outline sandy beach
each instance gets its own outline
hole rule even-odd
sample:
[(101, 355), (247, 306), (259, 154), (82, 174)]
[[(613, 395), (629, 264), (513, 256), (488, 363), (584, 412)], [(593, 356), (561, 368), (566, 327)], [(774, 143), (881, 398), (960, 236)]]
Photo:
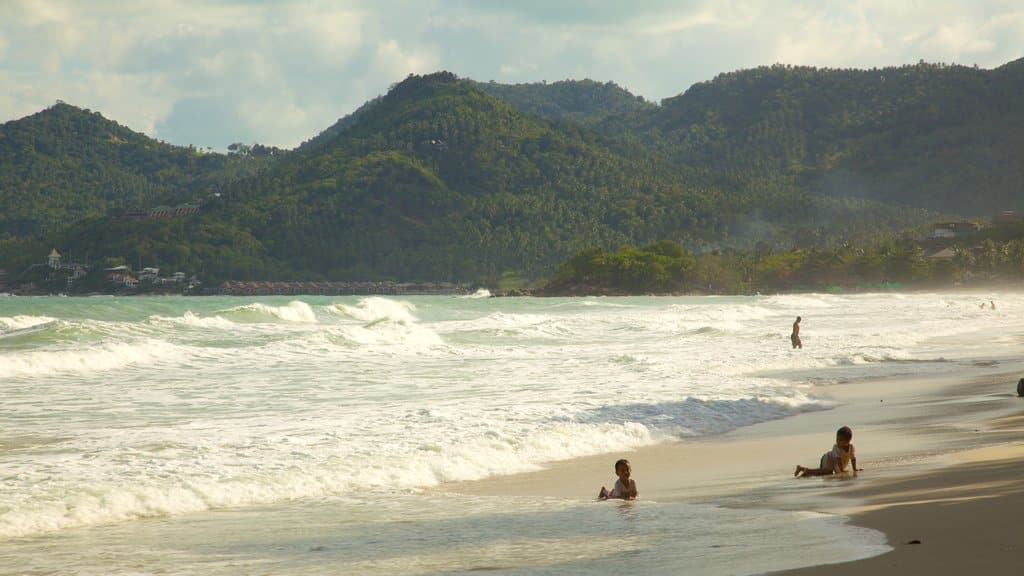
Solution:
[(846, 496), (862, 502), (834, 512), (850, 515), (854, 524), (885, 532), (893, 550), (889, 553), (855, 562), (787, 571), (783, 574), (965, 574), (971, 571), (982, 571), (989, 574), (1019, 574), (1024, 564), (1024, 551), (1019, 532), (1021, 514), (1024, 510), (1024, 444), (1018, 440), (1024, 428), (1024, 417), (1017, 415), (994, 418), (982, 423), (978, 433), (999, 442), (993, 446), (972, 449), (937, 459), (937, 467), (924, 472), (901, 474), (897, 468), (892, 475), (851, 487)]
[[(973, 568), (996, 574), (1016, 574), (1024, 563), (1017, 519), (1024, 508), (1024, 442), (1019, 441), (1024, 425), (1024, 399), (1016, 398), (1015, 385), (1019, 374), (1005, 366), (978, 365), (936, 377), (906, 377), (832, 385), (825, 391), (835, 407), (751, 426), (724, 435), (666, 443), (630, 452), (561, 462), (535, 472), (444, 486), (455, 493), (525, 497), (580, 498), (614, 482), (613, 463), (617, 457), (629, 458), (643, 500), (702, 502), (728, 507), (812, 511), (847, 516), (850, 523), (885, 533), (891, 552), (838, 565), (827, 558), (800, 559), (807, 567), (780, 573), (819, 574), (962, 574)], [(796, 464), (815, 466), (820, 455), (832, 446), (836, 427), (851, 425), (860, 466), (865, 469), (857, 477), (795, 479), (792, 474)]]

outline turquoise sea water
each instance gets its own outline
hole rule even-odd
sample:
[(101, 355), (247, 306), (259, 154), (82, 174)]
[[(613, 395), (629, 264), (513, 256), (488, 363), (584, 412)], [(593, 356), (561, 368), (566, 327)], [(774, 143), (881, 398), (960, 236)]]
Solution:
[[(734, 509), (693, 502), (598, 504), (589, 493), (573, 500), (547, 499), (509, 504), (506, 499), (451, 495), (431, 499), (446, 483), (533, 470), (548, 462), (725, 432), (742, 426), (826, 407), (815, 390), (836, 380), (935, 371), (1020, 350), (1024, 294), (983, 295), (904, 295), (537, 299), (468, 297), (136, 298), (0, 298), (0, 574), (44, 573), (123, 574), (453, 574), (482, 570), (528, 574), (610, 574), (628, 570), (646, 574), (718, 574), (750, 574), (807, 563), (808, 557), (855, 557), (880, 551), (880, 535), (842, 525), (841, 519), (806, 513)], [(804, 351), (790, 350), (788, 332), (796, 314), (804, 316)], [(999, 336), (965, 340), (996, 322)], [(979, 307), (994, 298), (997, 310)]]

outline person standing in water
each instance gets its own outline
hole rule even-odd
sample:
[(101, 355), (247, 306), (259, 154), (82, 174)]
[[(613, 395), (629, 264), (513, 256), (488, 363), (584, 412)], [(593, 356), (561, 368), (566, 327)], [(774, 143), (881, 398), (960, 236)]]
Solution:
[(791, 339), (792, 346), (794, 349), (798, 348), (802, 349), (802, 342), (800, 338), (800, 327), (801, 317), (797, 316), (792, 328)]

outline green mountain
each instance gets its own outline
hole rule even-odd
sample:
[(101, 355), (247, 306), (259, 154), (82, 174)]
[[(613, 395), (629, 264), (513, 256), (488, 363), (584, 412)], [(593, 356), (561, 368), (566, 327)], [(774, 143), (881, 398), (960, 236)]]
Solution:
[[(465, 79), (463, 81), (473, 84), (482, 91), (505, 101), (521, 111), (548, 119), (586, 124), (599, 122), (609, 117), (645, 110), (652, 110), (656, 108), (655, 104), (648, 102), (611, 82), (601, 83), (588, 79), (580, 81), (567, 80), (550, 83), (530, 83), (510, 85), (492, 82), (480, 83)], [(300, 145), (301, 149), (313, 148), (329, 142), (382, 100), (381, 96), (369, 101), (316, 136)]]
[(754, 175), (791, 181), (815, 197), (862, 198), (971, 216), (988, 216), (1003, 209), (1024, 210), (1022, 151), (1024, 147), (1024, 109), (1017, 95), (1024, 89), (1024, 59), (993, 70), (935, 64), (927, 64), (868, 70), (834, 70), (776, 65), (720, 75), (710, 82), (697, 84), (679, 96), (665, 100), (660, 108), (628, 123), (608, 127), (623, 133), (643, 133), (674, 161), (705, 167), (719, 174)]
[[(86, 112), (63, 105), (3, 126), (0, 136), (0, 200), (5, 202), (0, 236), (23, 236), (59, 222), (76, 223), (48, 236), (45, 243), (223, 279), (370, 279), (492, 281), (508, 273), (534, 279), (551, 274), (559, 263), (588, 247), (610, 250), (671, 239), (698, 255), (717, 249), (825, 248), (861, 244), (947, 216), (987, 216), (1004, 209), (1024, 210), (1019, 192), (1022, 106), (1014, 99), (1024, 81), (1024, 65), (1019, 60), (994, 70), (927, 64), (872, 70), (835, 70), (774, 66), (721, 75), (655, 107), (614, 85), (588, 81), (510, 86), (477, 83), (446, 73), (412, 76), (287, 154), (252, 154), (205, 154), (158, 143)], [(110, 211), (195, 199), (204, 201), (199, 215), (170, 221), (110, 219)]]
[(587, 79), (581, 81), (567, 80), (550, 83), (529, 83), (509, 85), (492, 82), (475, 84), (484, 92), (504, 100), (521, 111), (548, 119), (585, 124), (598, 122), (608, 117), (655, 110), (657, 106), (611, 82), (602, 83)]
[(169, 145), (132, 131), (93, 112), (62, 103), (57, 104), (34, 115), (0, 125), (0, 238), (55, 232), (84, 217), (102, 217), (113, 211), (151, 208), (161, 204), (171, 205), (200, 201), (227, 182), (253, 174), (267, 162), (266, 158), (205, 153), (196, 149)]
[(331, 278), (366, 277), (442, 280), (481, 280), (510, 272), (535, 277), (549, 273), (562, 260), (588, 246), (614, 247), (669, 239), (699, 248), (730, 245), (751, 246), (757, 243), (827, 242), (922, 223), (924, 213), (865, 200), (853, 202), (814, 198), (791, 182), (755, 174), (717, 174), (704, 167), (669, 161), (658, 151), (566, 121), (555, 122), (524, 112), (482, 90), (477, 83), (442, 73), (408, 78), (356, 116), (342, 121), (280, 162), (261, 177), (229, 186), (221, 202), (209, 205), (209, 214), (253, 233), (271, 257), (309, 275)]
[[(549, 121), (522, 112), (447, 72), (405, 80), (354, 120), (304, 146), (260, 178), (228, 189), (221, 213), (260, 238), (271, 256), (291, 262), (296, 269), (314, 271), (329, 277), (368, 276), (455, 280), (473, 280), (510, 270), (536, 274), (589, 243), (614, 244), (631, 241), (633, 230), (662, 223), (624, 222), (636, 216), (620, 202), (628, 196), (651, 196), (655, 190), (641, 191), (632, 160), (612, 152), (599, 135), (576, 126), (555, 126)], [(689, 212), (682, 202), (676, 202), (678, 218)], [(679, 193), (658, 183), (662, 196)]]

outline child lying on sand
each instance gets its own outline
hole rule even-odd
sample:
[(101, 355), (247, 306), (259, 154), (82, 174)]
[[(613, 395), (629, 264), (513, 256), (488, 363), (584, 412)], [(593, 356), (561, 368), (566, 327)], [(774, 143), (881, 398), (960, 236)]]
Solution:
[(630, 500), (638, 498), (638, 493), (635, 481), (631, 479), (631, 466), (628, 460), (624, 459), (620, 459), (615, 464), (615, 469), (618, 479), (610, 492), (602, 485), (598, 498), (602, 500), (609, 499), (619, 499)]

